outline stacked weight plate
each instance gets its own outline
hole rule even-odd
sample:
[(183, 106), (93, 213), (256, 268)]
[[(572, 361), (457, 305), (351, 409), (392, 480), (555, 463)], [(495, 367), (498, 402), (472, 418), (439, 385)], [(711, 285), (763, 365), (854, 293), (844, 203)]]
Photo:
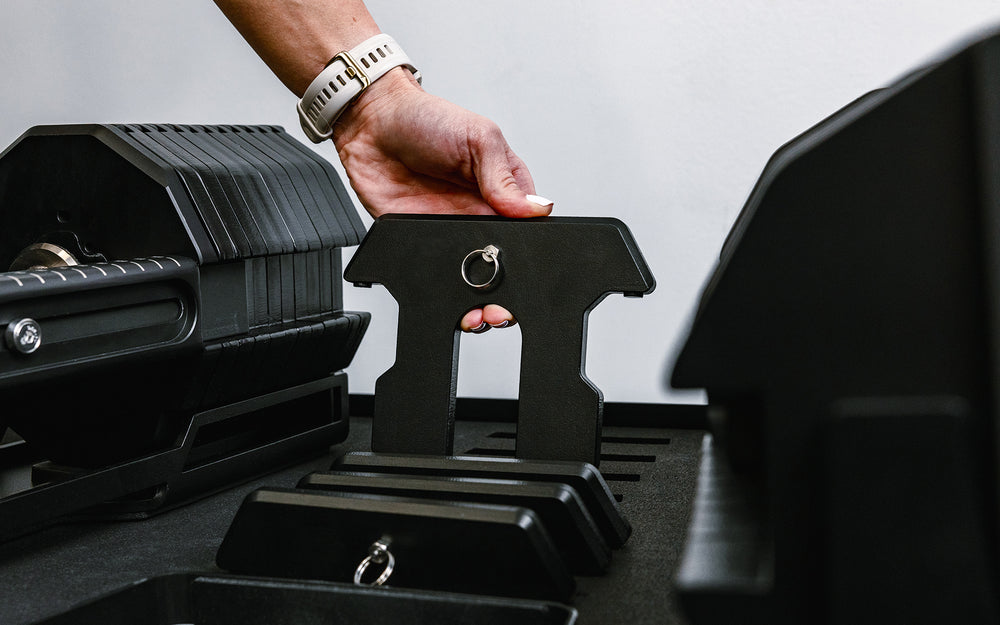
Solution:
[(574, 589), (573, 575), (600, 575), (608, 569), (612, 549), (621, 547), (632, 533), (599, 471), (588, 463), (484, 458), (376, 454), (359, 452), (346, 454), (328, 471), (306, 475), (295, 489), (260, 489), (245, 499), (216, 558), (220, 567), (238, 573), (350, 582), (370, 545), (381, 541), (395, 557), (387, 583), (402, 587), (568, 601)]

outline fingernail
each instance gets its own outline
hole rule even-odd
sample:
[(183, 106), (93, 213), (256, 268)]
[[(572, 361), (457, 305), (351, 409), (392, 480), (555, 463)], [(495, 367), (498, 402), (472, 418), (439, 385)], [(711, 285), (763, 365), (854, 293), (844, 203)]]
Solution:
[(544, 197), (537, 195), (532, 195), (530, 194), (525, 197), (531, 203), (544, 207), (552, 206), (554, 202)]
[(493, 328), (504, 328), (508, 326), (510, 322), (508, 321), (510, 320), (504, 320), (504, 321), (498, 324), (491, 324), (489, 325)]
[(489, 324), (484, 321), (479, 325), (475, 328), (469, 330), (470, 333), (480, 333), (485, 331), (489, 328)]

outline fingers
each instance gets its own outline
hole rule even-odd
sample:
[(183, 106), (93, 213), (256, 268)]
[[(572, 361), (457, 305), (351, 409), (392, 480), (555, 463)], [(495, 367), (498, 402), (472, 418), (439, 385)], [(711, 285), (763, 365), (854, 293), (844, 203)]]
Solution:
[(460, 322), (460, 327), (463, 332), (478, 332), (488, 330), (488, 325), (483, 319), (483, 309), (473, 309), (464, 315)]
[(510, 311), (498, 305), (490, 304), (481, 309), (474, 309), (465, 314), (460, 322), (460, 327), (463, 332), (480, 333), (487, 331), (492, 328), (499, 328), (508, 327), (514, 325), (516, 321)]
[(505, 308), (495, 304), (488, 304), (483, 309), (483, 320), (491, 327), (506, 327), (515, 323), (512, 313)]
[(469, 147), (473, 160), (473, 170), (483, 198), (498, 214), (509, 217), (535, 217), (548, 215), (552, 209), (553, 203), (533, 194), (534, 186), (526, 166), (510, 149), (498, 127), (491, 122), (484, 122), (476, 132), (471, 132), (469, 138)]

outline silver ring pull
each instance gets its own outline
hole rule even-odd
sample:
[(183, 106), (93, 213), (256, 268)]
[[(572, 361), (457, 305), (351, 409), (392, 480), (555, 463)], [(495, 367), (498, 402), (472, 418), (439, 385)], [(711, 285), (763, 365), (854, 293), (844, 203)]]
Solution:
[[(498, 257), (500, 252), (499, 248), (493, 245), (487, 245), (483, 248), (474, 250), (465, 256), (461, 265), (461, 275), (464, 282), (474, 288), (481, 289), (490, 286), (499, 275), (500, 271), (500, 262)], [(482, 259), (486, 262), (494, 265), (493, 273), (489, 280), (483, 283), (473, 283), (467, 275), (466, 268), (469, 262), (477, 253), (481, 255)]]
[[(373, 543), (369, 548), (369, 555), (361, 561), (354, 574), (353, 583), (359, 586), (381, 586), (389, 579), (393, 572), (395, 564), (395, 558), (389, 550), (390, 539), (385, 537)], [(372, 563), (385, 565), (384, 569), (380, 575), (372, 582), (367, 584), (361, 581), (365, 572)]]

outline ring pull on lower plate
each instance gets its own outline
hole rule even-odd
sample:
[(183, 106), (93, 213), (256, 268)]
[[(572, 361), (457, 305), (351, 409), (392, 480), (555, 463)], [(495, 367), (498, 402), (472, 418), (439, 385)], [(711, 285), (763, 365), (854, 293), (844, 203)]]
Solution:
[[(389, 579), (393, 572), (395, 564), (395, 559), (393, 555), (389, 550), (390, 539), (384, 537), (373, 543), (369, 548), (369, 555), (361, 561), (355, 571), (353, 579), (354, 584), (360, 586), (381, 586)], [(377, 564), (385, 564), (384, 569), (378, 577), (371, 583), (366, 583), (362, 581), (363, 575), (372, 563)]]
[[(489, 287), (498, 277), (500, 272), (499, 249), (493, 245), (486, 245), (485, 247), (471, 251), (464, 258), (461, 264), (461, 275), (464, 282), (474, 288), (481, 289)], [(470, 259), (473, 259), (476, 254), (481, 254), (482, 259), (488, 263), (493, 264), (493, 272), (491, 277), (485, 283), (475, 283), (471, 281), (467, 273), (467, 269)]]

